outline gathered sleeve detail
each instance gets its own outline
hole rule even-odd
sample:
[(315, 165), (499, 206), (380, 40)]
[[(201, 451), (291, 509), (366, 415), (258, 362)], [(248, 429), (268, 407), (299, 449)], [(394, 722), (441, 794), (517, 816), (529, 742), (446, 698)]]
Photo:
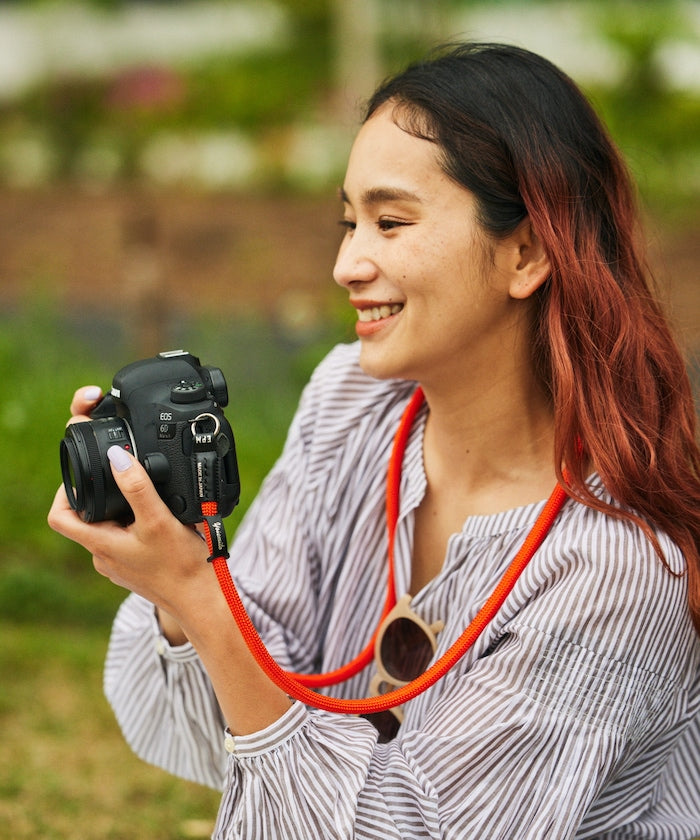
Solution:
[(285, 715), (268, 728), (249, 736), (226, 735), (226, 748), (230, 755), (225, 791), (214, 836), (215, 840), (232, 840), (236, 838), (255, 838), (259, 840), (325, 840), (335, 838), (349, 840), (355, 836), (353, 829), (358, 797), (365, 784), (377, 736), (373, 727), (360, 718), (335, 716), (321, 712), (309, 713), (302, 704), (295, 703)]
[(170, 646), (160, 632), (152, 603), (132, 594), (122, 605), (115, 620), (108, 651), (104, 675), (104, 689), (127, 741), (135, 753), (145, 760), (189, 780), (220, 790), (223, 784), (225, 769), (225, 754), (221, 747), (222, 715), (208, 677), (195, 650), (189, 643), (175, 647)]

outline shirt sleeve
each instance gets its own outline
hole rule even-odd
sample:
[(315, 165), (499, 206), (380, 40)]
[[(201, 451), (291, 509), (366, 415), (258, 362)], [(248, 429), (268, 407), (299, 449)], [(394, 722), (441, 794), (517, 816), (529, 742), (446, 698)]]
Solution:
[(359, 718), (333, 716), (297, 706), (268, 730), (243, 738), (226, 737), (230, 757), (226, 785), (215, 839), (239, 837), (303, 839), (329, 838), (424, 838), (428, 840), (487, 837), (491, 840), (573, 838), (584, 814), (610, 776), (624, 749), (624, 736), (620, 730), (573, 717), (526, 694), (519, 683), (529, 664), (522, 643), (513, 643), (510, 653), (500, 652), (488, 666), (454, 683), (434, 708), (422, 728), (411, 731), (390, 744), (378, 745), (372, 725)]
[[(192, 644), (171, 647), (161, 633), (152, 604), (133, 594), (123, 603), (113, 625), (105, 666), (104, 688), (127, 742), (138, 756), (181, 777), (218, 789), (222, 787), (226, 756), (221, 735), (224, 724), (218, 702), (205, 670)], [(319, 641), (316, 633), (316, 575), (299, 494), (289, 491), (288, 476), (296, 472), (299, 437), (292, 432), (284, 453), (244, 520), (231, 549), (230, 564), (241, 600), (272, 657), (283, 667), (297, 671), (310, 670)], [(263, 581), (284, 581), (284, 585), (264, 586)]]

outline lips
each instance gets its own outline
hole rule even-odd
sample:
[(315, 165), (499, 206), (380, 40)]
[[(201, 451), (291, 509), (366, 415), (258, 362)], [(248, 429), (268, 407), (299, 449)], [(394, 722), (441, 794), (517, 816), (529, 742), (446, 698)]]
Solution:
[(358, 308), (358, 319), (360, 322), (367, 323), (384, 319), (396, 314), (403, 309), (403, 304), (384, 304), (362, 308)]

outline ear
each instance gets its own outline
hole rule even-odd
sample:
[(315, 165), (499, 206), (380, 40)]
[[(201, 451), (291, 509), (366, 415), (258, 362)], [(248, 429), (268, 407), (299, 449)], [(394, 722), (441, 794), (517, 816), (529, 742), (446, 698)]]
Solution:
[(532, 227), (529, 218), (525, 218), (512, 234), (512, 256), (511, 279), (509, 286), (509, 293), (512, 298), (519, 299), (525, 299), (531, 296), (548, 278), (551, 272), (551, 267), (549, 259), (538, 236)]

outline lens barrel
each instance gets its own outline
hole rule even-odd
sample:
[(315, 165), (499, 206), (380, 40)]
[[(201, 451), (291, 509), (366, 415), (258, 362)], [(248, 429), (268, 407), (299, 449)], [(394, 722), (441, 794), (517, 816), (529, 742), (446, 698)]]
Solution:
[(127, 447), (133, 452), (132, 439), (129, 427), (125, 420), (113, 417), (71, 424), (67, 427), (65, 436), (60, 445), (60, 461), (64, 487), (71, 507), (87, 522), (121, 519), (130, 513), (130, 508), (114, 481), (106, 449), (115, 444), (122, 445), (128, 440)]

